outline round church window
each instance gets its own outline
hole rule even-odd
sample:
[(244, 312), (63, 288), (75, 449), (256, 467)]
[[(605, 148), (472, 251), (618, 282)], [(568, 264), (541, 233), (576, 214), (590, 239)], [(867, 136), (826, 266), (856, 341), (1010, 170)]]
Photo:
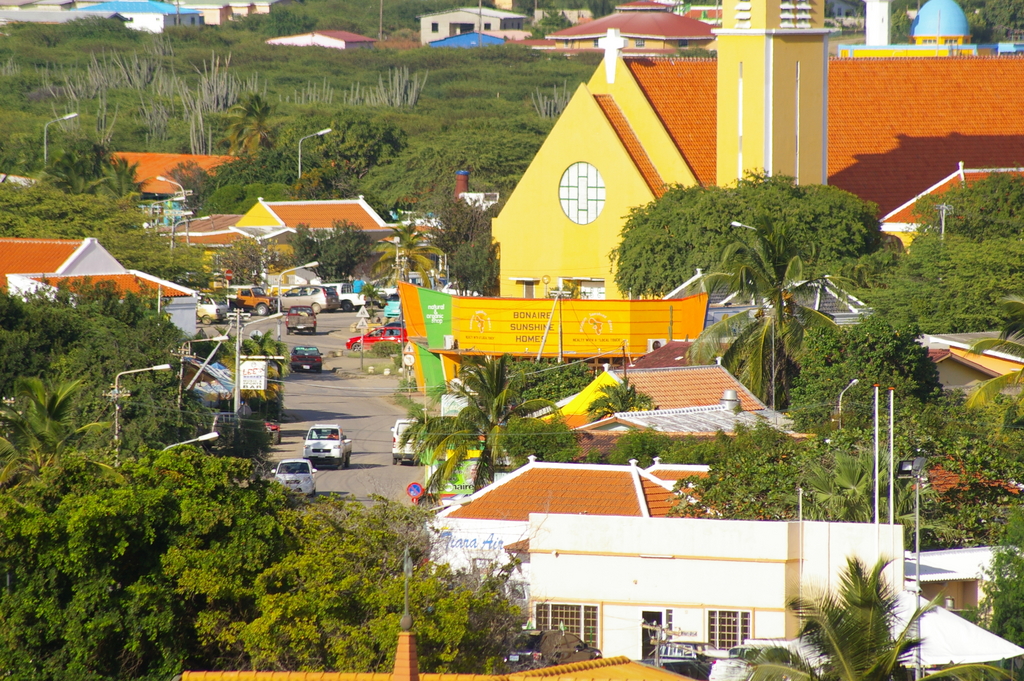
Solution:
[(559, 198), (562, 209), (566, 216), (576, 224), (588, 224), (597, 219), (603, 209), (606, 191), (604, 181), (600, 173), (593, 165), (583, 162), (576, 162), (563, 173), (559, 185)]

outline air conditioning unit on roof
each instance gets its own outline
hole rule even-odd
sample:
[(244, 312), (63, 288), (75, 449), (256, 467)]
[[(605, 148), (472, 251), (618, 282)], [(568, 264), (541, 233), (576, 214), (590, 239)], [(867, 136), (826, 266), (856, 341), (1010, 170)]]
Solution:
[(453, 335), (444, 335), (444, 350), (452, 350), (457, 349), (457, 344)]
[(668, 342), (666, 338), (659, 338), (657, 339), (647, 339), (647, 352), (649, 353), (662, 347)]

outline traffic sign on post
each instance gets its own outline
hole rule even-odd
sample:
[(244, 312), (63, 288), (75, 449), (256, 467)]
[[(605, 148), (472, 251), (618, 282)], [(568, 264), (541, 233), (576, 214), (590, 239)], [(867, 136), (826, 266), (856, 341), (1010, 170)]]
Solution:
[(363, 319), (369, 319), (370, 315), (367, 310), (365, 306), (362, 306), (357, 313), (357, 317)]
[(224, 276), (225, 280), (229, 282), (233, 280), (233, 271), (230, 269), (226, 269), (224, 272)]
[(406, 342), (406, 343), (403, 349), (403, 354), (411, 354), (409, 355), (415, 354), (416, 350), (414, 344), (411, 342)]
[(356, 329), (361, 331), (365, 331), (368, 327), (368, 323), (366, 319), (359, 319), (356, 325)]
[(423, 485), (417, 482), (413, 482), (408, 485), (406, 490), (409, 497), (416, 503), (419, 499), (424, 493)]

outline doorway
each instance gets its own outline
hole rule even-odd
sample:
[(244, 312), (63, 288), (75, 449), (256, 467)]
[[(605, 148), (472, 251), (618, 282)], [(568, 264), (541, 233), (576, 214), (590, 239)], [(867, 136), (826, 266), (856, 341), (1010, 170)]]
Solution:
[(653, 658), (656, 645), (660, 635), (660, 629), (663, 624), (663, 611), (642, 611), (642, 619), (644, 624), (649, 626), (658, 627), (658, 629), (652, 629), (645, 627), (641, 627), (641, 659), (649, 659)]

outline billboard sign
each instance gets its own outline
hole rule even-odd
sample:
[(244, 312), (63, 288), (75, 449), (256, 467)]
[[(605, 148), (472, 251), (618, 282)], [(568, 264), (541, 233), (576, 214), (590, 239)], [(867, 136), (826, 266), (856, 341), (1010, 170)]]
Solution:
[(265, 391), (267, 388), (267, 362), (260, 360), (247, 360), (241, 362), (240, 369), (240, 389), (252, 391)]

